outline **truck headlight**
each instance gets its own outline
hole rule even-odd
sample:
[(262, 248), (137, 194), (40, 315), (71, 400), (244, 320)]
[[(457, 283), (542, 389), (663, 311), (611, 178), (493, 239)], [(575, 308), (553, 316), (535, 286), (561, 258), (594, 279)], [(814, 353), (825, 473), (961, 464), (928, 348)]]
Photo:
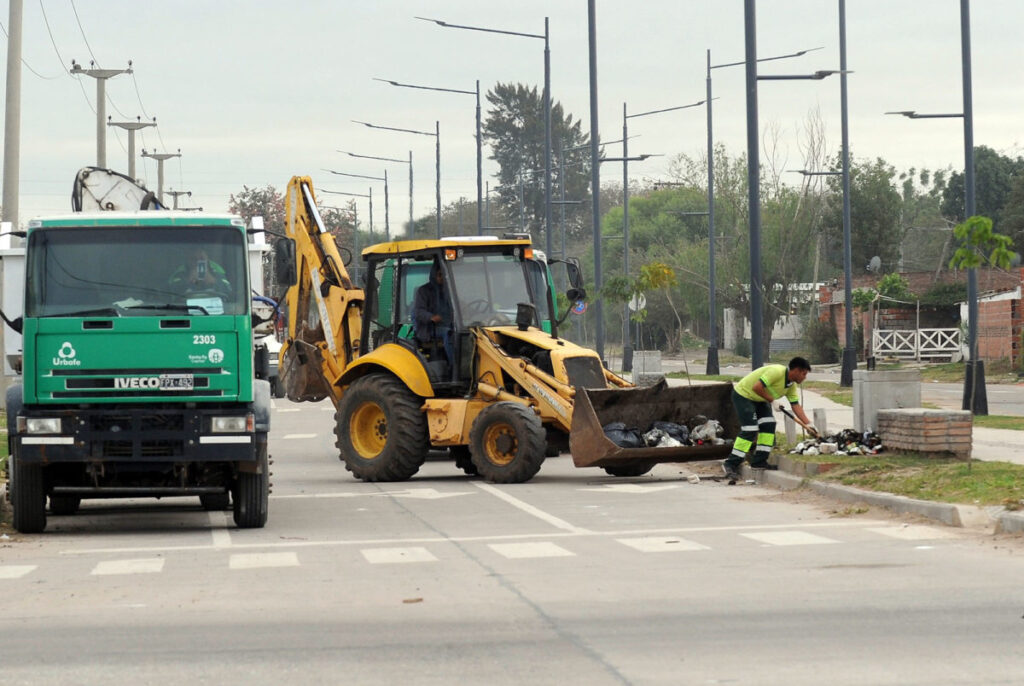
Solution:
[(211, 433), (233, 433), (252, 432), (254, 429), (254, 415), (250, 413), (244, 416), (216, 416), (212, 418), (211, 429)]
[(18, 417), (18, 427), (19, 431), (27, 434), (57, 434), (61, 433), (61, 419), (56, 417), (46, 418), (30, 418)]

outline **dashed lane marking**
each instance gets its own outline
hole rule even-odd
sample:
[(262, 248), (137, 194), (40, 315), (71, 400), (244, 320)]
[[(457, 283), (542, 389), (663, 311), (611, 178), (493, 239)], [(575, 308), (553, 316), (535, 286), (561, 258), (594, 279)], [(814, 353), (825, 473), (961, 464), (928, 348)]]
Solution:
[(137, 559), (102, 561), (95, 566), (91, 573), (93, 575), (126, 575), (150, 573), (160, 573), (163, 569), (165, 560), (161, 558), (143, 558)]
[(488, 546), (499, 554), (509, 559), (564, 557), (576, 556), (575, 554), (551, 542), (529, 542), (525, 543), (492, 544)]
[(361, 553), (368, 562), (375, 564), (386, 564), (437, 561), (437, 558), (424, 547), (404, 547), (400, 548), (374, 548), (362, 549)]
[(777, 546), (786, 546), (805, 545), (826, 544), (839, 543), (836, 540), (803, 531), (778, 531), (774, 532), (741, 533), (742, 536), (770, 545)]
[(649, 537), (616, 539), (618, 542), (642, 552), (685, 552), (705, 550), (710, 550), (709, 547), (695, 542), (672, 536), (653, 536)]
[(312, 438), (316, 438), (318, 434), (314, 433), (297, 433), (295, 434), (287, 434), (282, 437), (282, 440), (309, 439)]
[(867, 528), (866, 530), (883, 535), (902, 540), (927, 540), (957, 538), (958, 534), (934, 527), (922, 525), (906, 525), (899, 527), (887, 527)]
[(229, 559), (229, 569), (249, 569), (279, 567), (292, 567), (299, 566), (299, 562), (296, 552), (278, 552), (274, 553), (258, 553), (232, 554)]
[(0, 579), (14, 579), (22, 577), (28, 574), (38, 567), (35, 565), (0, 565)]

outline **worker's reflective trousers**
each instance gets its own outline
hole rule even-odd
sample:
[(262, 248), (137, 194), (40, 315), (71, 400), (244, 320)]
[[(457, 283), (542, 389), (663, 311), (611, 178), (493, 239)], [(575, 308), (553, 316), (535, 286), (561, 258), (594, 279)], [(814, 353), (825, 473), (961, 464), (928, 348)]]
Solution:
[(755, 402), (740, 395), (733, 389), (732, 400), (740, 425), (740, 432), (734, 442), (732, 452), (726, 460), (726, 466), (737, 472), (740, 465), (753, 447), (755, 453), (750, 459), (751, 465), (763, 465), (768, 460), (775, 442), (776, 424), (771, 404), (764, 402)]

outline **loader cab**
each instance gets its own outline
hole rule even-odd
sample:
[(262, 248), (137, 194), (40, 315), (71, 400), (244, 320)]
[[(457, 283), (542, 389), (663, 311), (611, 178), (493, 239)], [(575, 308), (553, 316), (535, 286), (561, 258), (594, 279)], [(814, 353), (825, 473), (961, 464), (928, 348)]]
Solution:
[[(473, 339), (472, 329), (476, 327), (516, 326), (518, 316), (525, 325), (540, 328), (548, 310), (539, 311), (531, 305), (540, 300), (551, 302), (546, 290), (548, 282), (541, 271), (538, 275), (528, 242), (494, 240), (485, 242), (409, 241), (374, 246), (364, 251), (368, 275), (365, 291), (365, 318), (363, 349), (369, 351), (387, 343), (395, 343), (415, 352), (421, 357), (436, 391), (446, 387), (452, 391), (465, 389), (472, 379)], [(417, 292), (430, 282), (432, 270), (440, 270), (443, 277), (442, 296), (451, 316), (451, 329), (430, 337), (425, 315), (417, 326)], [(520, 313), (520, 303), (528, 303), (527, 316)]]

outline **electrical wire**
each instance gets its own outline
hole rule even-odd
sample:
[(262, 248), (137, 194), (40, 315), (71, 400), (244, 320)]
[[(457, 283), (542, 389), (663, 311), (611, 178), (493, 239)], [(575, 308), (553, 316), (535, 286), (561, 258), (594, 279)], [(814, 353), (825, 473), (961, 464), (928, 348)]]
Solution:
[(75, 6), (74, 0), (70, 0), (70, 4), (73, 11), (82, 36), (90, 55), (97, 68), (102, 67), (94, 54), (89, 43), (81, 23), (81, 21)]
[[(65, 74), (60, 74), (52, 76), (45, 76), (37, 71), (23, 58), (20, 59), (25, 68), (38, 77), (45, 80), (53, 80), (59, 78)], [(6, 28), (2, 22), (0, 22), (0, 27), (5, 37), (9, 39), (9, 36)]]

